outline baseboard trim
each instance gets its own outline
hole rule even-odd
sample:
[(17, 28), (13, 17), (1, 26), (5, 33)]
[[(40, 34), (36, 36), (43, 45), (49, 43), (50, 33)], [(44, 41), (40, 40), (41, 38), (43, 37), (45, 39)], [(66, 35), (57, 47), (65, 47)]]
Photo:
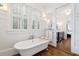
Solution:
[(14, 55), (18, 53), (14, 48), (8, 48), (10, 49), (0, 50), (0, 56), (10, 56)]

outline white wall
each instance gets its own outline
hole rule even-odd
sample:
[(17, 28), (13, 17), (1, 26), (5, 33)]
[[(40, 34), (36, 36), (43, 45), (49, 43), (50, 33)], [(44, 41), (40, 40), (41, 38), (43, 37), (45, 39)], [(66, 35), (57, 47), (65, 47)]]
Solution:
[[(39, 36), (37, 35), (42, 35), (45, 24), (41, 19), (43, 18), (39, 17), (39, 20), (41, 20), (40, 23), (40, 29), (38, 30), (33, 30), (32, 27), (32, 23), (31, 18), (32, 20), (31, 16), (31, 12), (35, 12), (36, 11), (37, 14), (35, 14), (39, 16), (40, 14), (41, 13), (35, 10), (35, 11), (33, 10), (35, 9), (31, 8), (32, 10), (27, 13), (29, 17), (28, 18), (28, 29), (26, 30), (16, 30), (16, 31), (12, 29), (12, 17), (11, 19), (12, 15), (12, 9), (11, 11), (12, 5), (15, 5), (13, 4), (8, 4), (8, 7), (9, 5), (8, 11), (1, 11), (0, 9), (0, 55), (13, 55), (17, 53), (15, 49), (14, 51), (13, 45), (14, 47), (14, 44), (20, 41), (28, 39), (29, 35), (33, 34)], [(20, 8), (22, 9), (22, 5)], [(25, 8), (29, 7), (31, 6), (28, 6)], [(17, 7), (16, 4), (15, 7)], [(19, 3), (19, 5), (20, 5), (20, 4)], [(29, 8), (29, 10), (30, 10), (30, 9)]]
[(79, 4), (74, 4), (73, 7), (73, 11), (74, 13), (72, 21), (73, 19), (72, 23), (73, 21), (73, 28), (72, 26), (73, 30), (71, 43), (71, 48), (72, 46), (71, 50), (74, 54), (75, 53), (79, 54), (79, 25), (78, 27), (79, 23)]

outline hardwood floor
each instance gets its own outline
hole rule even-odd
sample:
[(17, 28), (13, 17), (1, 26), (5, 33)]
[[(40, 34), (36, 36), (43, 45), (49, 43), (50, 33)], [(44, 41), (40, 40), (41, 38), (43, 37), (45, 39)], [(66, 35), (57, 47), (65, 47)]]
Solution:
[(67, 38), (69, 39), (65, 39), (60, 42), (57, 43), (57, 48), (58, 48), (67, 52), (71, 52), (71, 38)]
[(46, 49), (40, 52), (33, 56), (74, 56), (76, 54), (71, 54), (59, 49), (49, 45), (48, 48), (48, 50), (46, 50)]

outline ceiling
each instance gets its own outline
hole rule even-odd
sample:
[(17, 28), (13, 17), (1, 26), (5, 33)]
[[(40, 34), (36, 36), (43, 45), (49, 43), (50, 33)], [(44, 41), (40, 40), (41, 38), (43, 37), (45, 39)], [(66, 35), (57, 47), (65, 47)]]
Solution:
[(37, 9), (41, 11), (46, 11), (50, 13), (51, 12), (56, 8), (61, 6), (62, 5), (66, 4), (64, 3), (28, 3), (26, 4)]

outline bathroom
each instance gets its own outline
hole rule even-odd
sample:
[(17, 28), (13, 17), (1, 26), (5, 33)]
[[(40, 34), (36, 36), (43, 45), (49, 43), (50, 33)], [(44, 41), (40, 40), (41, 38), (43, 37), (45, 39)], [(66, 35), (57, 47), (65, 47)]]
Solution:
[[(78, 21), (77, 18), (78, 14), (77, 15), (78, 10), (78, 8), (79, 4), (63, 3), (0, 3), (0, 56), (28, 56), (28, 55), (30, 56), (35, 55), (35, 56), (44, 54), (44, 52), (45, 54), (46, 52), (48, 56), (52, 55), (50, 56), (56, 55), (52, 52), (53, 53), (48, 54), (50, 51), (50, 50), (54, 49), (54, 50), (56, 49), (58, 51), (59, 50), (59, 51), (64, 53), (64, 54), (61, 53), (61, 54), (57, 52), (57, 54), (57, 55), (61, 56), (59, 55), (75, 55), (79, 54), (79, 49), (78, 51), (79, 43), (78, 44), (79, 40), (78, 39), (79, 37), (77, 36), (79, 33), (76, 33), (78, 32), (77, 21)], [(61, 32), (61, 31), (58, 31), (62, 28), (60, 27), (63, 27), (64, 31), (63, 30), (62, 32), (64, 32), (64, 39), (67, 39), (67, 33), (70, 37), (71, 35), (70, 49), (72, 53), (73, 54), (67, 53), (63, 52), (65, 51), (60, 51), (61, 50), (56, 46), (58, 46), (57, 41), (57, 32)], [(34, 48), (30, 50), (31, 49), (27, 49), (27, 53), (25, 53), (25, 49), (27, 48), (34, 47), (32, 46), (36, 46)], [(74, 9), (75, 7), (76, 8), (75, 10), (77, 11), (74, 11)], [(74, 16), (75, 13), (77, 16)], [(76, 21), (73, 20), (76, 19)], [(24, 48), (24, 51), (21, 51), (23, 50)], [(43, 51), (43, 54), (42, 52), (40, 51)], [(64, 15), (63, 13), (64, 11)], [(76, 29), (74, 29), (75, 27)], [(76, 32), (74, 31), (76, 30)], [(75, 39), (77, 40), (74, 40)], [(22, 47), (22, 50), (21, 49)]]

